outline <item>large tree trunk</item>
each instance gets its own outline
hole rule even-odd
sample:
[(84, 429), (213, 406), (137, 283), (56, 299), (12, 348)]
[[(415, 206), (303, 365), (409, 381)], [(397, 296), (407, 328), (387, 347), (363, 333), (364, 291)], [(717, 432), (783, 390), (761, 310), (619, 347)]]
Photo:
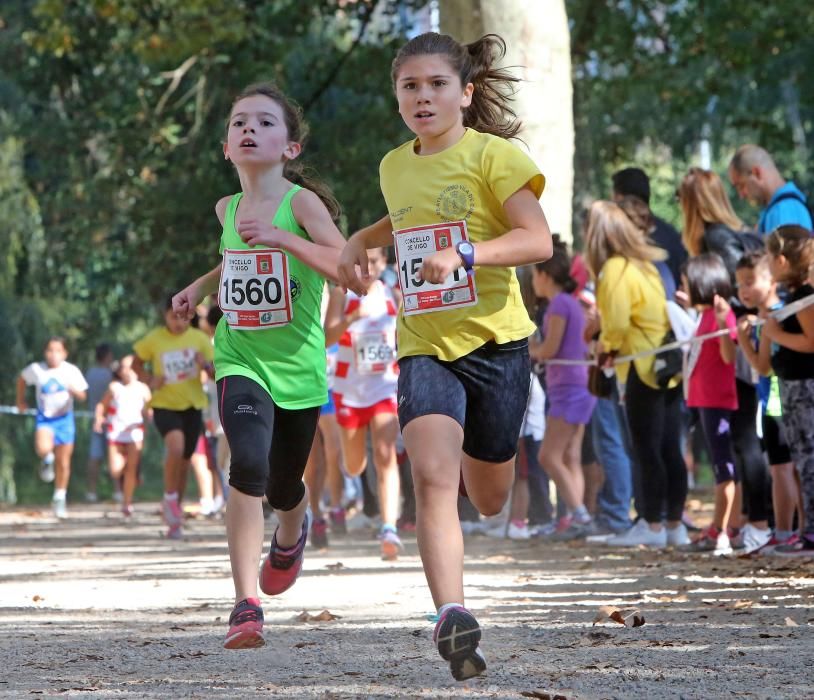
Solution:
[(515, 102), (518, 113), (525, 125), (520, 137), (527, 144), (531, 154), (546, 176), (547, 182), (542, 203), (552, 231), (558, 232), (567, 240), (571, 239), (572, 219), (574, 132), (573, 122), (570, 39), (564, 0), (440, 0), (440, 15), (441, 31), (452, 35), (462, 42), (469, 42), (487, 33), (498, 33), (507, 43), (506, 66), (516, 66), (514, 73), (523, 79)]

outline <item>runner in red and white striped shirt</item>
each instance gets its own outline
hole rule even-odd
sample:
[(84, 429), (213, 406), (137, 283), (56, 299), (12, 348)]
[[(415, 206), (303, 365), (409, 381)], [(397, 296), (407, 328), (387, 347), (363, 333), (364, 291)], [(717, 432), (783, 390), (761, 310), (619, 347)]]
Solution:
[(387, 263), (384, 250), (369, 251), (372, 281), (364, 298), (338, 288), (332, 291), (325, 324), (326, 343), (340, 342), (334, 388), (337, 421), (341, 429), (345, 469), (351, 477), (361, 474), (367, 466), (366, 434), (369, 425), (373, 447), (373, 457), (377, 474), (380, 508), (383, 523), (380, 535), (382, 558), (395, 559), (403, 547), (396, 531), (396, 522), (398, 515), (400, 482), (396, 454), (398, 427), (396, 395), (398, 374), (396, 359), (396, 317), (399, 301), (394, 292), (378, 278)]

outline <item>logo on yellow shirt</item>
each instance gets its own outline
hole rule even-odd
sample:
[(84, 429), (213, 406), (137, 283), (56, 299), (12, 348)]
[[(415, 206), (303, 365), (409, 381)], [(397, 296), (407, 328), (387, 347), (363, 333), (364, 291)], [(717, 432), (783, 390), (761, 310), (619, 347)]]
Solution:
[(449, 221), (468, 219), (474, 210), (475, 202), (474, 194), (465, 186), (460, 184), (447, 186), (439, 195), (436, 201), (436, 214), (444, 220)]

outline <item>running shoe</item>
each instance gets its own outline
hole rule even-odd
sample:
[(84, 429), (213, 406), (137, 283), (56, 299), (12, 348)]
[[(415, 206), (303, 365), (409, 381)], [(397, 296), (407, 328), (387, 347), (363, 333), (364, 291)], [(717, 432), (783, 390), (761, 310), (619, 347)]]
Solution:
[(662, 549), (667, 546), (667, 539), (666, 528), (662, 527), (659, 531), (653, 531), (642, 517), (627, 531), (607, 539), (606, 544), (613, 547), (635, 547), (642, 546)]
[(176, 527), (180, 527), (183, 522), (183, 513), (177, 499), (169, 499), (165, 496), (162, 501), (162, 512), (165, 523), (171, 528)]
[(98, 497), (96, 493), (94, 492), (88, 491), (85, 495), (85, 502), (88, 503), (97, 503), (98, 501)]
[(332, 533), (336, 535), (343, 535), (347, 534), (346, 512), (344, 508), (337, 508), (331, 510), (330, 514), (331, 528)]
[(388, 527), (383, 527), (379, 536), (381, 552), (381, 558), (386, 561), (393, 561), (397, 559), (400, 552), (404, 551), (404, 547), (396, 531)]
[(266, 644), (262, 633), (264, 618), (260, 600), (255, 598), (248, 598), (241, 601), (234, 607), (229, 619), (229, 629), (223, 646), (227, 649), (244, 649), (261, 647)]
[(327, 524), (326, 520), (323, 518), (314, 521), (311, 527), (310, 538), (311, 536), (311, 545), (316, 548), (320, 549), (328, 547)]
[(814, 540), (809, 538), (809, 536), (803, 536), (798, 538), (795, 542), (777, 545), (772, 552), (775, 555), (785, 557), (814, 557)]
[(183, 537), (183, 530), (182, 525), (178, 524), (179, 525), (170, 525), (165, 536), (166, 539), (175, 540), (181, 540)]
[(728, 534), (723, 531), (719, 531), (716, 527), (711, 525), (703, 530), (701, 533), (691, 544), (686, 547), (687, 551), (696, 552), (707, 552), (717, 556), (732, 554), (733, 551)]
[(676, 527), (672, 528), (665, 527), (666, 533), (666, 545), (674, 547), (684, 547), (691, 544), (687, 526), (681, 521)]
[(742, 528), (727, 527), (726, 531), (730, 541), (730, 545), (733, 550), (740, 550), (745, 548), (744, 540), (744, 534)]
[(68, 517), (67, 510), (66, 499), (65, 495), (61, 497), (54, 497), (52, 501), (52, 507), (54, 515), (59, 519), (64, 519)]
[(783, 545), (795, 544), (795, 543), (799, 542), (799, 536), (797, 533), (793, 533), (790, 537), (784, 540), (779, 539), (773, 534), (764, 546), (750, 553), (754, 555), (772, 554), (777, 547)]
[(465, 608), (461, 606), (456, 606), (446, 610), (436, 624), (433, 636), (433, 640), (442, 658), (449, 662), (452, 675), (456, 680), (461, 681), (482, 674), (486, 668), (486, 662), (478, 646), (481, 636), (481, 631), (478, 623), (474, 616)]
[(53, 453), (48, 453), (42, 460), (39, 469), (39, 478), (46, 483), (52, 483), (55, 479), (54, 462), (55, 458)]
[(132, 504), (123, 505), (121, 511), (122, 509), (122, 515), (126, 518), (130, 518), (134, 512), (134, 508)]
[(526, 540), (530, 539), (530, 534), (529, 529), (525, 521), (520, 521), (510, 520), (507, 532), (507, 537), (512, 540)]
[(741, 531), (744, 547), (744, 553), (749, 555), (758, 551), (767, 545), (772, 538), (772, 531), (768, 528), (764, 530), (757, 528), (748, 522)]
[(306, 511), (299, 540), (293, 547), (287, 550), (281, 549), (277, 543), (277, 531), (274, 532), (269, 552), (262, 565), (259, 578), (259, 584), (262, 591), (268, 595), (278, 595), (289, 589), (295, 582), (301, 572), (310, 521), (310, 511)]

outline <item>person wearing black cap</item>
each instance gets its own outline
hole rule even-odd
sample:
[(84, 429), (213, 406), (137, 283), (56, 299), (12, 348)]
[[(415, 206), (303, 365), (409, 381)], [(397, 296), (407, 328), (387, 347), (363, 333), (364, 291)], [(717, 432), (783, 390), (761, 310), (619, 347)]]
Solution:
[[(669, 268), (677, 287), (681, 284), (681, 267), (688, 258), (688, 254), (682, 243), (680, 234), (672, 225), (653, 214), (655, 228), (649, 236), (656, 246), (665, 250), (668, 256), (665, 262)], [(617, 171), (612, 175), (613, 191), (613, 198), (615, 202), (623, 197), (630, 196), (638, 198), (649, 207), (650, 195), (650, 186), (649, 179), (645, 172), (638, 168), (631, 167)]]

